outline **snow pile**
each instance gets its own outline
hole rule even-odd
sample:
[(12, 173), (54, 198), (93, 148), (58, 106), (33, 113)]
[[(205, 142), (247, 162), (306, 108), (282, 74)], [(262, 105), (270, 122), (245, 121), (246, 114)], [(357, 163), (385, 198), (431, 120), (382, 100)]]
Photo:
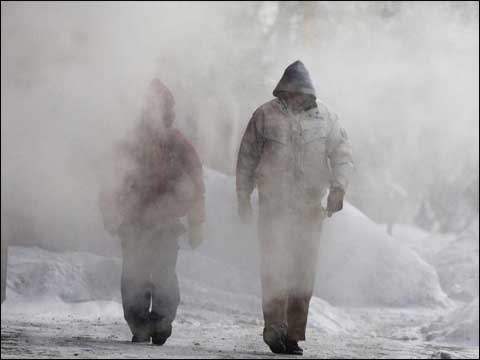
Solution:
[(426, 340), (431, 340), (465, 345), (470, 346), (479, 346), (479, 297), (452, 312), (445, 317), (440, 318), (428, 327), (421, 330), (426, 336)]
[[(54, 253), (35, 247), (23, 247), (11, 246), (9, 250), (9, 259), (7, 275), (7, 301), (1, 306), (6, 306), (10, 314), (40, 314), (47, 317), (65, 317), (71, 315), (77, 318), (114, 317), (123, 317), (120, 293), (121, 259), (105, 257), (83, 252)], [(250, 284), (246, 275), (207, 257), (181, 252), (178, 269), (181, 295), (181, 311), (209, 313), (209, 318), (223, 317), (230, 315), (239, 314), (254, 319), (261, 320), (261, 303), (257, 295), (248, 294), (257, 291)], [(211, 273), (205, 274), (205, 267), (222, 275), (211, 278)], [(192, 262), (200, 265), (198, 273), (193, 271)]]
[[(446, 296), (441, 291), (435, 271), (416, 254), (390, 237), (362, 213), (349, 204), (345, 204), (345, 210), (325, 221), (324, 234), (321, 238), (320, 258), (318, 270), (316, 295), (334, 304), (407, 306), (444, 304)], [(198, 288), (213, 289), (231, 294), (259, 296), (260, 278), (258, 274), (258, 247), (255, 227), (242, 225), (237, 217), (234, 178), (207, 169), (205, 173), (206, 185), (206, 211), (205, 242), (198, 251), (180, 250), (178, 268), (183, 294), (187, 297), (199, 292)], [(121, 259), (94, 255), (89, 253), (50, 253), (37, 248), (12, 247), (9, 258), (8, 289), (26, 297), (55, 296), (67, 302), (119, 299)]]
[[(58, 318), (73, 317), (83, 319), (112, 318), (123, 318), (123, 313), (120, 301), (120, 282), (121, 260), (117, 258), (110, 258), (83, 252), (55, 253), (43, 250), (37, 247), (18, 247), (14, 246), (9, 248), (8, 285), (7, 301), (1, 306), (8, 308), (8, 316), (19, 314), (25, 316), (34, 315), (38, 318)], [(257, 325), (262, 324), (261, 301), (255, 284), (259, 280), (248, 273), (240, 271), (207, 257), (190, 252), (181, 251), (178, 265), (181, 296), (181, 304), (179, 310), (179, 320), (194, 317), (206, 317), (210, 322), (235, 323), (239, 321), (247, 321)], [(323, 300), (314, 297), (311, 303), (309, 325), (327, 334), (337, 334), (346, 332), (354, 328), (354, 324), (342, 310), (333, 307)]]
[[(344, 210), (326, 221), (321, 239), (320, 257), (318, 270), (316, 295), (334, 304), (403, 306), (412, 305), (432, 306), (443, 305), (447, 302), (445, 294), (441, 290), (435, 270), (414, 252), (391, 237), (361, 212), (349, 204), (345, 204)], [(206, 242), (202, 251), (236, 267), (258, 272), (258, 246), (256, 242), (256, 228), (240, 224), (236, 211), (235, 182), (233, 178), (208, 169), (205, 172), (206, 184), (207, 230)]]
[(445, 234), (437, 233), (431, 234), (415, 226), (404, 224), (396, 224), (393, 228), (393, 237), (401, 243), (417, 253), (423, 259), (432, 265), (432, 260), (433, 256), (447, 246), (452, 241), (455, 239), (455, 235), (451, 234)]
[[(47, 316), (63, 316), (71, 313), (80, 318), (112, 314), (123, 316), (120, 301), (120, 286), (121, 260), (117, 258), (100, 257), (89, 253), (75, 252), (59, 254), (32, 247), (10, 247), (10, 261), (8, 271), (8, 293), (6, 303), (10, 313), (41, 313)], [(259, 298), (243, 290), (241, 273), (234, 272), (226, 266), (222, 266), (211, 259), (212, 269), (218, 271), (223, 268), (222, 274), (216, 281), (217, 288), (201, 280), (204, 278), (201, 267), (197, 274), (184, 275), (185, 263), (193, 262), (207, 264), (210, 260), (201, 256), (194, 260), (190, 254), (183, 259), (184, 264), (179, 264), (179, 274), (182, 302), (182, 307), (189, 309), (206, 310), (214, 313), (231, 314), (240, 313), (261, 318), (261, 306)], [(228, 282), (232, 291), (223, 290)], [(104, 283), (109, 283), (109, 287), (100, 286)], [(108, 272), (103, 271), (108, 268)]]
[(433, 256), (432, 263), (437, 270), (442, 288), (452, 298), (463, 301), (470, 301), (476, 298), (479, 292), (479, 223), (478, 218), (454, 241)]
[(423, 260), (414, 252), (391, 237), (361, 212), (349, 204), (346, 204), (343, 211), (326, 220), (321, 241), (319, 267), (317, 279), (318, 295), (334, 304), (403, 306), (419, 306), (446, 305), (449, 301), (440, 288), (438, 278), (434, 268)]
[[(243, 225), (240, 221), (237, 212), (237, 202), (235, 190), (235, 178), (210, 169), (204, 169), (206, 189), (206, 208), (205, 241), (200, 250), (202, 253), (221, 260), (222, 262), (231, 264), (238, 268), (257, 273), (258, 263), (258, 246), (255, 227)], [(253, 198), (254, 203), (256, 198)]]
[(404, 244), (409, 246), (413, 245), (423, 238), (428, 236), (429, 234), (428, 232), (418, 227), (412, 225), (406, 224), (395, 224), (392, 229), (392, 236), (400, 241)]
[[(8, 298), (15, 298), (30, 301), (41, 299), (57, 299), (62, 302), (73, 303), (101, 300), (106, 301), (120, 301), (120, 283), (122, 262), (120, 258), (100, 256), (85, 252), (76, 252), (56, 253), (44, 250), (37, 247), (23, 247), (11, 246), (9, 250), (7, 285), (9, 293)], [(181, 251), (179, 257), (178, 268), (181, 290), (187, 297), (206, 289), (207, 292), (220, 291), (230, 294), (229, 302), (235, 297), (240, 298), (241, 294), (258, 294), (258, 279), (250, 274), (241, 271), (208, 257), (188, 251)]]
[[(78, 302), (96, 300), (109, 300), (118, 299), (120, 295), (120, 278), (121, 260), (117, 258), (110, 258), (85, 252), (57, 253), (51, 252), (35, 247), (21, 247), (13, 246), (8, 248), (7, 291), (12, 291), (27, 299), (36, 299), (44, 297), (58, 298), (65, 302)], [(12, 295), (7, 293), (7, 300)]]
[(119, 319), (123, 318), (123, 312), (122, 305), (117, 301), (104, 301), (64, 302), (61, 298), (47, 296), (35, 299), (25, 297), (13, 292), (9, 292), (6, 300), (2, 307), (2, 315), (9, 319), (30, 318), (37, 320), (59, 319), (70, 318), (90, 320), (105, 319)]
[(339, 309), (332, 306), (327, 302), (315, 296), (311, 300), (309, 310), (308, 324), (313, 327), (322, 332), (330, 334), (338, 334), (350, 332), (354, 330), (356, 326), (352, 319), (345, 313)]
[(202, 255), (195, 251), (184, 249), (180, 251), (177, 266), (177, 270), (181, 278), (187, 278), (209, 287), (219, 289), (233, 293), (256, 295), (260, 295), (260, 280), (258, 276), (255, 272), (250, 272), (243, 269), (236, 268), (229, 264), (212, 258), (209, 256)]

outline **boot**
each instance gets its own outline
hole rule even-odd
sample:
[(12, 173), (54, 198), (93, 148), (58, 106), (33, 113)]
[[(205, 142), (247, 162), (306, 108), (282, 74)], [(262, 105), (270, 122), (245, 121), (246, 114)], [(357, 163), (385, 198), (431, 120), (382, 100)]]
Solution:
[(263, 332), (263, 336), (264, 342), (268, 345), (270, 349), (273, 353), (282, 354), (286, 353), (286, 327), (279, 325), (270, 325), (265, 327)]
[(287, 354), (296, 355), (303, 355), (303, 349), (300, 347), (299, 346), (297, 341), (289, 340), (287, 340), (286, 343), (286, 352)]
[(171, 336), (172, 331), (172, 327), (171, 325), (164, 329), (155, 329), (152, 333), (152, 343), (159, 346), (164, 345), (167, 339)]
[(150, 336), (147, 334), (134, 334), (131, 341), (133, 342), (131, 343), (150, 343)]

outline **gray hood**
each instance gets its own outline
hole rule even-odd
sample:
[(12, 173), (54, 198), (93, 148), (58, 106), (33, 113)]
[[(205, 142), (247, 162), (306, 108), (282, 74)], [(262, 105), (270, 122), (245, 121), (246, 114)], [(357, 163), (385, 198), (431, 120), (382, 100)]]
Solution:
[(294, 92), (301, 93), (314, 96), (316, 98), (315, 90), (313, 85), (308, 71), (304, 65), (301, 61), (297, 60), (286, 68), (282, 77), (273, 92), (274, 97), (279, 97), (279, 92), (285, 91), (286, 92)]

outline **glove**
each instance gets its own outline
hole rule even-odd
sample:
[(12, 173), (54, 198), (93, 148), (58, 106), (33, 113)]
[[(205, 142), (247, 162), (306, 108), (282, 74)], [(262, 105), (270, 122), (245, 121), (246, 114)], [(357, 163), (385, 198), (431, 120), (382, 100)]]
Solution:
[(201, 223), (199, 224), (189, 224), (188, 231), (188, 237), (189, 243), (193, 250), (194, 249), (195, 249), (200, 246), (200, 245), (203, 241), (203, 228)]
[(252, 221), (252, 209), (250, 201), (251, 200), (247, 197), (239, 197), (238, 200), (238, 213), (242, 223), (246, 224), (250, 224)]
[(345, 192), (342, 188), (336, 187), (332, 187), (334, 188), (330, 188), (329, 194), (327, 200), (327, 211), (330, 217), (333, 213), (340, 211), (343, 207), (343, 201), (345, 193)]

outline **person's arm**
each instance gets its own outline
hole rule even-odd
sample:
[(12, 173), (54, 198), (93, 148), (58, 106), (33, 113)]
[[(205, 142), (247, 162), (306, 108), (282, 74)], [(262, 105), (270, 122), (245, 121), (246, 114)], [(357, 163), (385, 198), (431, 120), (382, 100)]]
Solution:
[(332, 175), (330, 185), (330, 189), (328, 199), (327, 210), (331, 213), (339, 211), (343, 208), (343, 200), (346, 189), (347, 189), (353, 168), (352, 149), (345, 129), (339, 124), (337, 114), (331, 114), (331, 128), (327, 138), (327, 153), (332, 171)]
[(263, 115), (261, 110), (256, 110), (248, 124), (245, 132), (242, 138), (237, 159), (236, 172), (236, 188), (239, 214), (243, 222), (248, 222), (251, 215), (250, 197), (255, 185), (255, 180), (254, 173), (257, 166), (260, 161), (263, 143), (263, 138), (259, 132), (258, 127), (262, 120)]
[(205, 187), (203, 177), (203, 171), (201, 162), (197, 152), (191, 143), (181, 135), (182, 140), (183, 150), (183, 156), (184, 170), (194, 183), (194, 197), (192, 205), (187, 214), (189, 224), (194, 225), (201, 225), (205, 220), (205, 203), (204, 199)]
[(200, 159), (193, 145), (178, 131), (176, 132), (177, 141), (181, 146), (182, 161), (183, 169), (193, 182), (194, 188), (194, 194), (191, 202), (188, 208), (187, 214), (188, 224), (188, 237), (191, 247), (195, 249), (203, 242), (203, 224), (205, 220), (205, 202), (204, 197), (205, 189), (202, 166)]

